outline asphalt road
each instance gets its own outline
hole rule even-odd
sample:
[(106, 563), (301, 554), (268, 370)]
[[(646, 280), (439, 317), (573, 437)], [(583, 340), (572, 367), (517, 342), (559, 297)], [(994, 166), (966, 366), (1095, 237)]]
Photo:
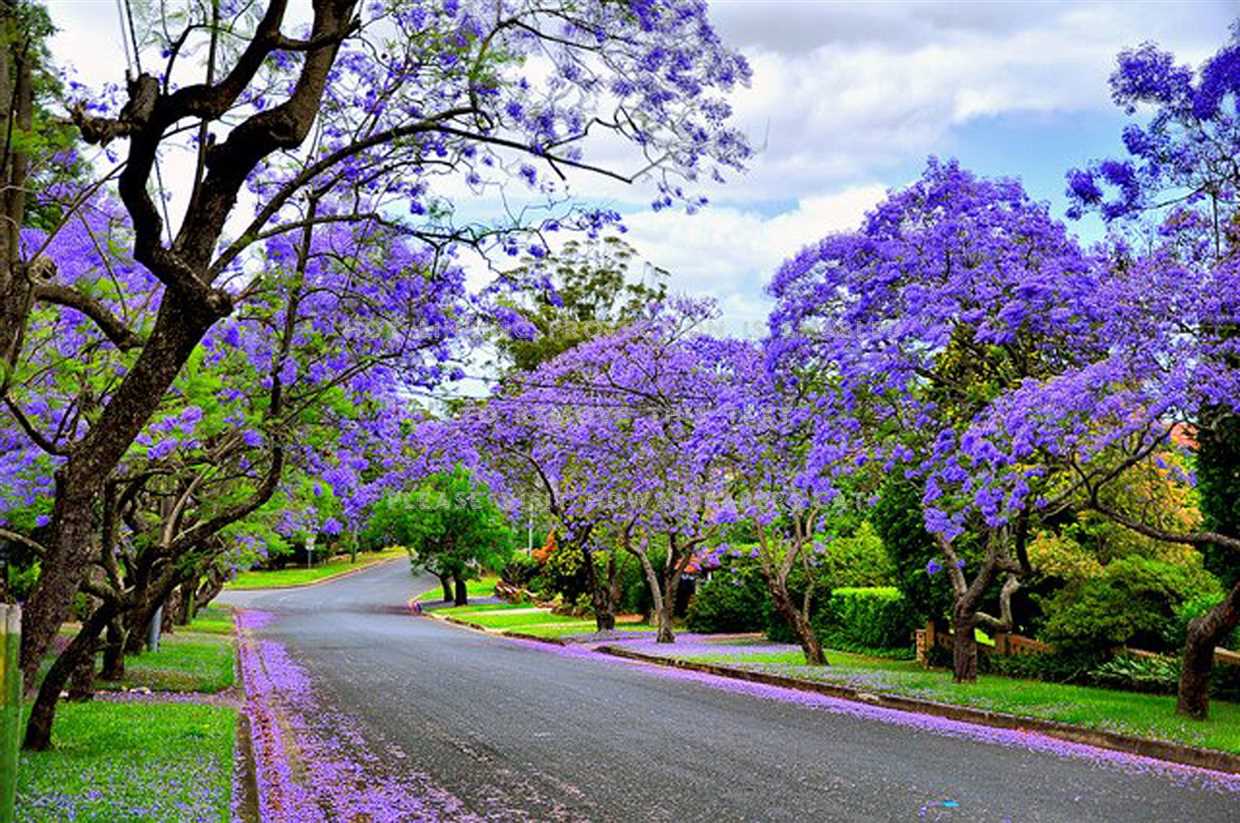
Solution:
[(308, 672), (316, 694), (330, 712), (349, 717), (375, 750), (398, 748), (441, 788), (483, 819), (631, 821), (917, 821), (1240, 821), (1240, 779), (1218, 780), (1193, 770), (1128, 763), (1067, 746), (1075, 754), (992, 741), (985, 734), (953, 733), (807, 705), (804, 697), (775, 690), (758, 696), (708, 677), (691, 678), (647, 667), (498, 638), (409, 615), (404, 605), (412, 594), (433, 587), (433, 578), (413, 579), (401, 560), (323, 585), (296, 590), (228, 593), (226, 602), (273, 612), (280, 618), (259, 631), (260, 638), (278, 640)]

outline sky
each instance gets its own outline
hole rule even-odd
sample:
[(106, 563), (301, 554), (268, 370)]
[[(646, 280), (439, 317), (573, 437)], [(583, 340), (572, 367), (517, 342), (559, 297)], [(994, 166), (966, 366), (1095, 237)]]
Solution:
[[(721, 303), (727, 332), (761, 335), (769, 305), (762, 290), (782, 260), (829, 232), (851, 229), (887, 190), (916, 179), (929, 155), (956, 159), (979, 174), (1017, 176), (1036, 199), (1049, 201), (1057, 214), (1065, 209), (1063, 176), (1066, 168), (1120, 152), (1123, 115), (1110, 101), (1107, 83), (1117, 51), (1151, 39), (1196, 66), (1225, 41), (1232, 18), (1240, 16), (1240, 3), (1205, 0), (1169, 2), (823, 2), (819, 0), (713, 0), (710, 13), (723, 40), (744, 52), (754, 71), (753, 83), (732, 97), (738, 123), (759, 150), (748, 171), (707, 192), (713, 204), (695, 215), (650, 211), (651, 188), (598, 183), (589, 193), (624, 214), (628, 240), (647, 261), (670, 271), (672, 291), (714, 297)], [(114, 0), (48, 0), (53, 21), (61, 30), (51, 43), (54, 56), (91, 80), (107, 79), (124, 67)], [(1085, 222), (1077, 227), (1085, 239), (1097, 238), (1100, 228)]]

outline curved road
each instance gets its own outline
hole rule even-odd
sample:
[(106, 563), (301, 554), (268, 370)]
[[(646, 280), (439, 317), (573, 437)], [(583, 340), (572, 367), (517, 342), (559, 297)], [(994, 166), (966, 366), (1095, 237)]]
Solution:
[(757, 696), (726, 682), (485, 635), (406, 613), (405, 603), (413, 593), (433, 588), (434, 578), (413, 579), (401, 560), (325, 584), (296, 590), (227, 593), (224, 602), (274, 613), (277, 619), (255, 632), (260, 639), (278, 641), (306, 672), (327, 716), (347, 717), (368, 747), (405, 759), (460, 805), (454, 815), (424, 813), (411, 801), (407, 820), (432, 818), (629, 821), (967, 821), (1240, 821), (1240, 779), (1220, 779), (1188, 769), (1158, 767), (1072, 746), (1029, 748), (995, 741), (985, 733), (953, 733), (812, 705), (800, 694), (769, 689)]

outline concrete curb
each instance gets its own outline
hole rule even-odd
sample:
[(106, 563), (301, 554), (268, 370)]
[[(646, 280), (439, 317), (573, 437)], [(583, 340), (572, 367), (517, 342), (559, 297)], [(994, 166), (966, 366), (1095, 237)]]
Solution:
[(236, 620), (236, 609), (232, 608), (233, 626), (230, 638), (234, 657), (235, 685), (239, 698), (235, 743), (233, 795), (230, 805), (232, 820), (242, 823), (261, 823), (261, 816), (256, 761), (254, 751), (250, 719), (246, 712), (246, 685), (242, 669), (240, 647), (242, 640)]
[(234, 777), (234, 797), (231, 805), (235, 819), (243, 823), (261, 823), (257, 778), (257, 767), (254, 756), (249, 717), (243, 711), (238, 713), (237, 736), (237, 768), (239, 773)]
[(305, 589), (336, 581), (349, 576), (400, 560), (406, 560), (408, 558), (394, 557), (388, 559), (369, 562), (358, 567), (350, 569), (307, 583), (265, 586), (239, 587), (225, 586), (221, 593), (232, 591), (237, 592), (287, 590), (298, 589)]
[(936, 716), (968, 723), (1021, 731), (1031, 731), (1060, 739), (1215, 771), (1240, 774), (1240, 755), (1164, 741), (1090, 729), (1056, 721), (1033, 718), (894, 695), (869, 693), (849, 687), (810, 681), (763, 672), (651, 655), (604, 644), (595, 648), (595, 652), (651, 664), (706, 673), (728, 678), (800, 690), (885, 708)]

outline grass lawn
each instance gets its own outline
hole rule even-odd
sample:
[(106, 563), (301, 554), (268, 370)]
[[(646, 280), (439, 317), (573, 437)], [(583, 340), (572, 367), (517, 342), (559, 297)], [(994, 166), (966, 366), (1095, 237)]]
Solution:
[(773, 673), (856, 687), (868, 691), (890, 693), (1050, 720), (1240, 753), (1240, 704), (1212, 700), (1209, 721), (1195, 722), (1174, 715), (1175, 697), (984, 675), (973, 685), (954, 685), (949, 671), (924, 670), (914, 661), (894, 661), (828, 650), (829, 667), (805, 667), (800, 651), (715, 654), (677, 654), (674, 648), (667, 650), (687, 659), (756, 668)]
[[(71, 820), (91, 823), (189, 821), (227, 822), (230, 818), (232, 770), (237, 711), (228, 707), (144, 699), (133, 702), (114, 702), (98, 699), (83, 703), (60, 702), (57, 709), (51, 752), (22, 752), (18, 774), (17, 820), (39, 823)], [(160, 651), (126, 658), (126, 679), (120, 684), (97, 681), (96, 688), (145, 686), (153, 690), (219, 692), (235, 682), (232, 612), (214, 607), (201, 610), (192, 624), (162, 638)]]
[(96, 680), (96, 688), (107, 689), (146, 687), (154, 691), (198, 692), (215, 693), (231, 687), (235, 683), (234, 652), (231, 638), (215, 634), (196, 634), (183, 628), (173, 635), (162, 635), (158, 652), (149, 652), (127, 657), (125, 663), (126, 674), (122, 681), (115, 682)]
[(407, 557), (407, 552), (402, 548), (394, 548), (376, 552), (359, 553), (357, 563), (352, 563), (347, 555), (338, 556), (308, 568), (303, 566), (291, 567), (273, 571), (255, 570), (242, 572), (233, 580), (226, 584), (226, 589), (235, 590), (281, 588), (304, 585), (323, 580), (376, 563), (397, 558)]
[[(494, 596), (494, 586), (499, 582), (499, 576), (489, 575), (476, 580), (470, 580), (466, 582), (468, 599), (479, 598)], [(442, 586), (436, 586), (420, 593), (416, 599), (429, 603), (442, 601)], [(469, 608), (473, 608), (472, 604)]]
[(232, 636), (234, 632), (233, 616), (231, 610), (227, 608), (214, 606), (209, 606), (198, 611), (194, 617), (189, 630), (198, 633)]
[[(554, 614), (547, 609), (517, 604), (485, 604), (477, 607), (460, 607), (443, 610), (439, 613), (491, 629), (512, 631), (542, 637), (558, 637), (593, 633), (596, 629), (594, 618), (576, 618)], [(653, 631), (652, 627), (637, 622), (633, 618), (617, 620), (617, 629), (631, 631)]]
[(161, 635), (159, 651), (127, 656), (125, 678), (118, 682), (96, 680), (96, 689), (121, 689), (144, 687), (157, 691), (218, 693), (235, 684), (235, 652), (232, 639), (233, 625), (231, 612), (227, 609), (210, 607), (199, 612), (189, 627), (178, 627), (176, 633)]
[(190, 821), (228, 821), (232, 786), (232, 762), (237, 713), (234, 709), (190, 704), (152, 703), (111, 703), (95, 701), (86, 703), (62, 703), (58, 709), (53, 735), (54, 750), (37, 753), (23, 752), (19, 763), (17, 793), (17, 819), (29, 823), (58, 823), (69, 820), (91, 823)]

